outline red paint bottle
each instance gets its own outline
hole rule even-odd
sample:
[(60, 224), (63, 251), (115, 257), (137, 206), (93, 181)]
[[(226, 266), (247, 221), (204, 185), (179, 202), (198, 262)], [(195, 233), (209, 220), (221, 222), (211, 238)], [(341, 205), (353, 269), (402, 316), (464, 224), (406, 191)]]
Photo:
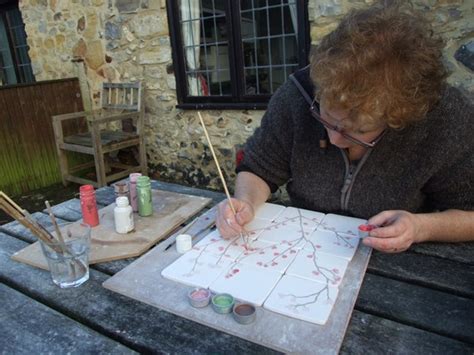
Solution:
[(80, 188), (80, 198), (81, 208), (84, 222), (92, 227), (96, 227), (99, 223), (99, 219), (94, 187), (91, 185), (82, 185)]

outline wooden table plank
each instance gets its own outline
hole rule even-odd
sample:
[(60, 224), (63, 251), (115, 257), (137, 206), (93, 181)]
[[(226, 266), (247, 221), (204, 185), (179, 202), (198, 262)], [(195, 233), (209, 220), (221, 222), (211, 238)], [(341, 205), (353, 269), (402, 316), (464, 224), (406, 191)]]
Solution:
[[(38, 240), (38, 239), (29, 229), (25, 227), (17, 221), (14, 221), (0, 226), (0, 231), (18, 237), (23, 240), (29, 243), (32, 243)], [(41, 212), (36, 212), (31, 215), (40, 223), (40, 224), (50, 231), (54, 230), (51, 220), (49, 216)], [(57, 219), (58, 224), (68, 223), (68, 221), (58, 218)]]
[[(80, 200), (76, 198), (66, 201), (52, 207), (53, 214), (57, 217), (67, 221), (73, 222), (78, 220), (82, 218), (82, 214), (80, 204)], [(97, 203), (99, 209), (106, 206), (99, 203)], [(42, 212), (46, 214), (48, 213), (45, 208)]]
[(91, 269), (91, 279), (79, 287), (65, 290), (59, 288), (52, 283), (48, 272), (38, 269), (10, 260), (12, 254), (26, 246), (26, 243), (9, 235), (3, 234), (0, 238), (0, 280), (11, 287), (18, 290), (32, 298), (38, 300), (61, 313), (66, 314), (81, 323), (93, 329), (100, 330), (100, 333), (121, 343), (136, 351), (143, 352), (193, 352), (197, 349), (204, 353), (216, 352), (225, 353), (260, 353), (265, 354), (274, 352), (258, 345), (217, 331), (125, 297), (105, 289), (101, 285), (109, 276), (95, 270)]
[(352, 315), (352, 318), (341, 349), (341, 354), (361, 355), (374, 354), (423, 354), (468, 354), (474, 352), (474, 346), (452, 339), (413, 327), (406, 326), (399, 323), (355, 310)]
[(421, 254), (428, 255), (460, 262), (465, 264), (474, 265), (474, 242), (465, 242), (463, 243), (425, 243), (417, 244), (411, 247), (410, 250)]
[(195, 188), (171, 183), (169, 183), (153, 180), (152, 183), (152, 188), (181, 193), (186, 194), (194, 195), (211, 198), (213, 201), (213, 206), (226, 198), (225, 193), (215, 191), (200, 189)]
[(428, 288), (371, 274), (366, 274), (356, 305), (356, 309), (364, 312), (373, 314), (390, 319), (462, 341), (474, 344), (474, 300), (457, 296)]
[(368, 271), (375, 274), (408, 282), (413, 283), (470, 298), (474, 298), (474, 266), (463, 264), (456, 261), (425, 255), (410, 252), (406, 252), (397, 254), (389, 254), (373, 251), (371, 259), (369, 264)]
[[(61, 290), (51, 283), (48, 273), (10, 260), (10, 254), (24, 247), (25, 243), (7, 235), (0, 235), (0, 279), (35, 298), (95, 329), (101, 329), (101, 333), (117, 340), (139, 351), (192, 352), (198, 349), (202, 352), (240, 352), (271, 353), (271, 351), (184, 319), (108, 291), (100, 286), (107, 276), (92, 269), (90, 280), (77, 289)], [(395, 323), (373, 315), (362, 315), (356, 311), (351, 321), (342, 350), (353, 353), (370, 353), (372, 349), (381, 349), (385, 352), (398, 352), (402, 349), (424, 350), (436, 345), (440, 349), (467, 350), (472, 349), (466, 344), (401, 324)]]
[(26, 353), (71, 353), (75, 352), (86, 353), (105, 353), (130, 354), (137, 353), (123, 345), (96, 332), (34, 300), (0, 283), (0, 320), (0, 334), (0, 347), (5, 354)]

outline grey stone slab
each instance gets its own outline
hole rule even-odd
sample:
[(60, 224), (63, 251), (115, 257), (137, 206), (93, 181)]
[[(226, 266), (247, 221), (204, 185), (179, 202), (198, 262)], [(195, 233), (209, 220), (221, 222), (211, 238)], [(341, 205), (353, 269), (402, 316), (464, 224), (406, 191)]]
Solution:
[(474, 344), (474, 300), (420, 286), (367, 273), (356, 304), (356, 308), (366, 313), (370, 313), (402, 323), (462, 341)]
[(370, 255), (371, 249), (366, 247), (361, 244), (355, 254), (339, 288), (339, 292), (336, 302), (329, 318), (325, 325), (319, 325), (292, 318), (258, 307), (256, 321), (248, 326), (243, 326), (236, 323), (231, 316), (219, 316), (209, 307), (201, 309), (195, 309), (189, 305), (186, 295), (192, 288), (182, 284), (161, 277), (161, 271), (177, 259), (181, 255), (172, 248), (166, 251), (164, 245), (159, 245), (105, 282), (103, 286), (127, 296), (194, 321), (263, 345), (279, 351), (295, 353), (336, 354), (340, 348)]
[(418, 253), (456, 261), (470, 265), (474, 265), (474, 242), (465, 242), (463, 243), (425, 243), (417, 244), (411, 247), (410, 250), (411, 251)]
[(474, 298), (474, 266), (442, 258), (426, 255), (408, 252), (396, 254), (388, 254), (374, 251), (368, 266), (368, 271), (375, 274), (413, 283), (431, 288), (453, 293), (462, 296)]
[[(38, 239), (29, 229), (25, 227), (17, 221), (14, 221), (0, 226), (0, 231), (1, 231), (7, 234), (13, 235), (21, 239), (30, 243), (37, 241)], [(41, 212), (36, 212), (32, 214), (32, 215), (36, 221), (46, 228), (47, 230), (52, 231), (54, 230), (51, 220), (49, 216)], [(57, 223), (61, 225), (69, 222), (65, 220), (57, 218)]]
[(57, 311), (70, 317), (90, 328), (97, 330), (103, 335), (113, 339), (136, 351), (147, 353), (157, 353), (161, 352), (170, 353), (260, 353), (265, 354), (274, 352), (258, 345), (195, 323), (161, 310), (133, 300), (106, 289), (101, 286), (108, 276), (98, 271), (91, 269), (91, 279), (76, 289), (60, 289), (52, 283), (48, 272), (13, 261), (10, 258), (13, 253), (25, 247), (26, 243), (18, 239), (5, 234), (0, 234), (0, 281)]
[(358, 311), (354, 311), (341, 350), (341, 354), (359, 355), (400, 354), (411, 354), (415, 355), (424, 354), (472, 354), (474, 350), (474, 346), (463, 342), (389, 320)]
[(153, 180), (152, 183), (152, 188), (181, 193), (211, 198), (213, 201), (213, 205), (218, 203), (226, 198), (225, 194), (221, 192), (214, 191), (201, 189), (175, 184), (169, 183)]
[(2, 354), (35, 353), (100, 353), (131, 354), (135, 352), (119, 343), (100, 334), (67, 317), (5, 285), (0, 284), (0, 323), (0, 346)]

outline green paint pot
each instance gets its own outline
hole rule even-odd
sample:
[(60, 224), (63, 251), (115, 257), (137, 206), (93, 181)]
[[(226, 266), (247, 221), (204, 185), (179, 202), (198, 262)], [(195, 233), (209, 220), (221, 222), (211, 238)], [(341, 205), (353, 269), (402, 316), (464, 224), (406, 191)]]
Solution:
[(224, 293), (222, 294), (218, 294), (212, 297), (212, 308), (213, 308), (215, 312), (222, 314), (230, 313), (232, 310), (235, 302), (233, 297), (229, 294)]

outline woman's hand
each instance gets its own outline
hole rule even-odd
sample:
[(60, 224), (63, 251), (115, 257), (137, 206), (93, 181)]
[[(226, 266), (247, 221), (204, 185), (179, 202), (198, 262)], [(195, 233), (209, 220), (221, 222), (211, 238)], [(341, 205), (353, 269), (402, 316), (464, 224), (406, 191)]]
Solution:
[(418, 215), (406, 211), (396, 210), (391, 211), (385, 211), (378, 214), (369, 219), (368, 223), (379, 227), (374, 229), (370, 232), (369, 237), (363, 239), (364, 244), (380, 251), (390, 253), (402, 252), (408, 249), (413, 243), (424, 240), (424, 229), (421, 221)]
[(233, 198), (231, 199), (235, 209), (236, 213), (235, 216), (227, 199), (218, 204), (216, 220), (216, 225), (222, 237), (226, 239), (235, 236), (242, 232), (245, 225), (253, 220), (254, 216), (254, 209), (252, 205), (245, 201)]

